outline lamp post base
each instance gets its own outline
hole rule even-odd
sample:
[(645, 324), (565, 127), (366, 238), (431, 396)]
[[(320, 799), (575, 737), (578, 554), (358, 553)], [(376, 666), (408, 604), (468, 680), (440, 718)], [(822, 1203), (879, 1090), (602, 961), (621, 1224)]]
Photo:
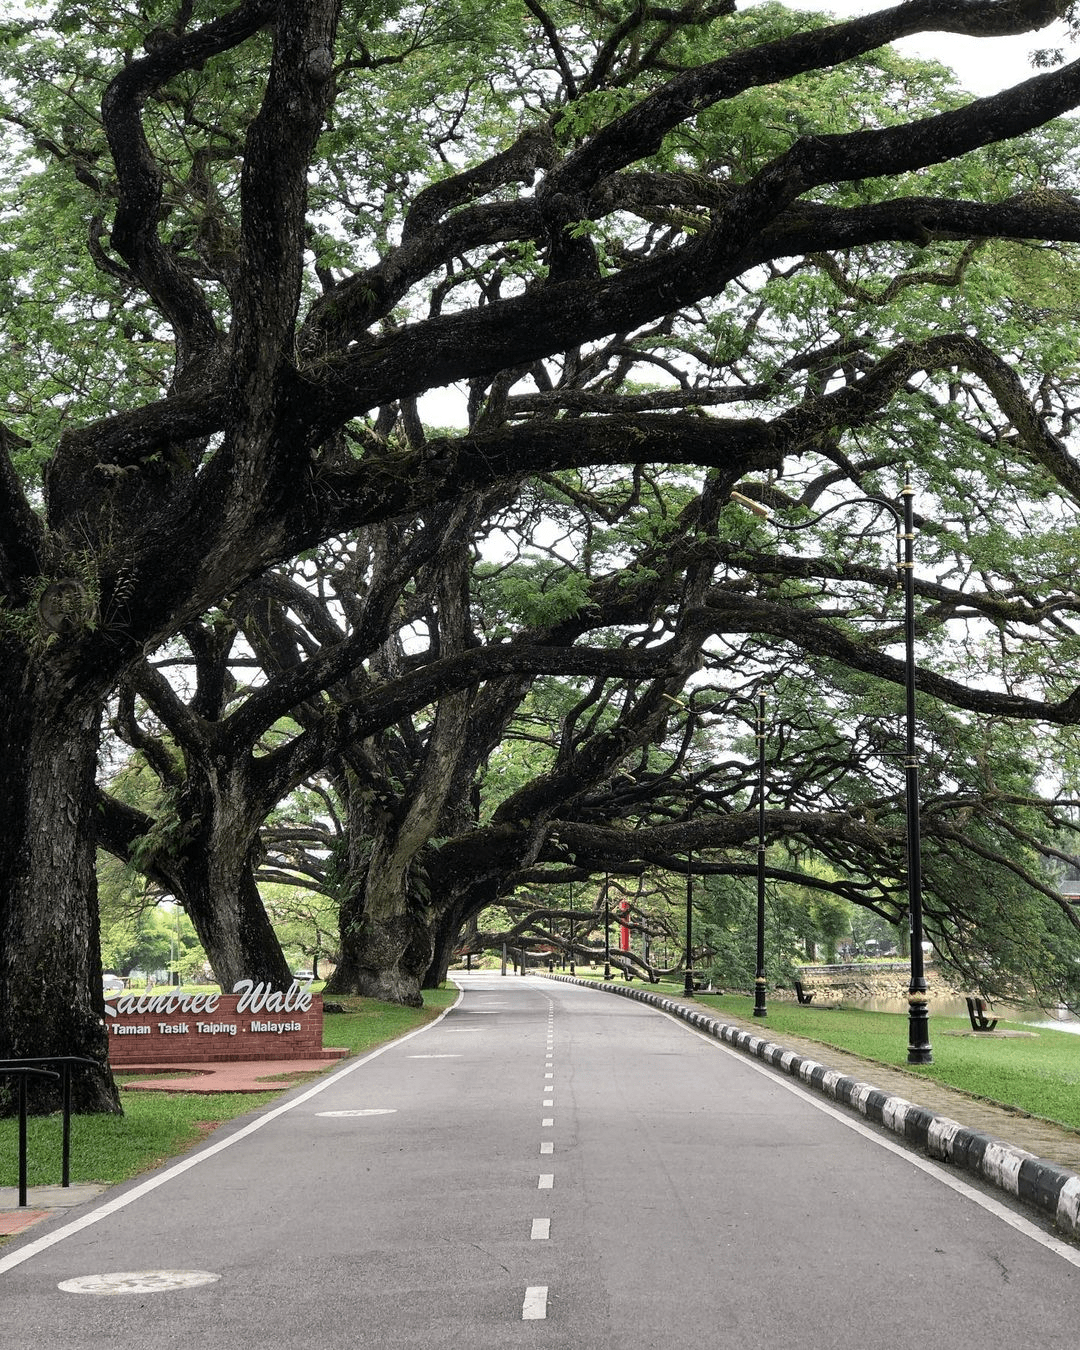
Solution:
[(764, 977), (757, 977), (755, 981), (755, 1002), (753, 1010), (753, 1016), (758, 1017), (763, 1017), (767, 1016), (766, 998), (766, 981)]
[(907, 1062), (911, 1064), (929, 1064), (933, 1062), (931, 1045), (929, 1041), (927, 996), (924, 992), (919, 991), (909, 994), (909, 1040)]

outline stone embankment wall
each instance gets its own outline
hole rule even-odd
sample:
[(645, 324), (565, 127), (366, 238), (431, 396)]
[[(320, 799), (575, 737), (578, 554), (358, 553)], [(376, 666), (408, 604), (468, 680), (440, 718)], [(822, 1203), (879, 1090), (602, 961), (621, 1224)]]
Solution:
[[(816, 965), (797, 968), (799, 979), (806, 990), (834, 1000), (893, 999), (907, 1000), (910, 970), (906, 962), (866, 962), (838, 965)], [(935, 965), (928, 962), (926, 972), (927, 979), (939, 990), (946, 989), (959, 994), (946, 974)]]

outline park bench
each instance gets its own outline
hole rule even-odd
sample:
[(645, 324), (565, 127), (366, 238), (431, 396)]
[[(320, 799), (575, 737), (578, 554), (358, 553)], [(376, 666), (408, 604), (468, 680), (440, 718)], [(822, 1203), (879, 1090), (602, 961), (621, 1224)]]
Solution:
[(811, 1003), (814, 997), (814, 992), (807, 993), (799, 980), (794, 980), (794, 987), (799, 1004), (807, 1005)]
[(966, 996), (966, 1000), (972, 1031), (981, 1032), (993, 1031), (997, 1024), (997, 1018), (991, 1018), (987, 1016), (988, 1009), (984, 1000), (976, 996)]

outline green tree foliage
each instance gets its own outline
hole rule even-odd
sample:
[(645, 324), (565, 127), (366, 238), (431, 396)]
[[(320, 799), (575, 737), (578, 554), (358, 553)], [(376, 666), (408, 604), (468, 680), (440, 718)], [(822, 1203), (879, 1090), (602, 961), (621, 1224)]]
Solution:
[[(334, 790), (350, 803), (342, 978), (410, 999), (444, 932), (535, 870), (568, 865), (579, 874), (663, 865), (741, 844), (747, 785), (705, 783), (710, 754), (695, 748), (706, 705), (682, 698), (692, 677), (744, 691), (750, 678), (810, 668), (825, 700), (828, 683), (897, 680), (890, 570), (866, 521), (804, 533), (802, 553), (728, 505), (733, 487), (798, 522), (838, 496), (890, 492), (907, 457), (926, 503), (919, 591), (923, 699), (955, 708), (972, 726), (1005, 717), (1071, 728), (1080, 706), (1069, 683), (1076, 468), (1068, 447), (1075, 373), (1051, 276), (1070, 277), (1080, 239), (1071, 124), (1080, 74), (1067, 63), (998, 98), (971, 101), (887, 44), (929, 24), (978, 35), (1022, 34), (1068, 7), (978, 0), (944, 13), (902, 5), (839, 24), (774, 6), (735, 14), (730, 1), (614, 12), (603, 6), (359, 6), (350, 0), (54, 1), (31, 18), (12, 5), (3, 21), (3, 124), (15, 172), (3, 221), (0, 651), (7, 821), (0, 839), (2, 1052), (102, 1055), (93, 847), (118, 839), (117, 813), (98, 813), (97, 731), (109, 698), (126, 700), (116, 719), (137, 735), (136, 690), (186, 760), (168, 787), (180, 828), (170, 852), (194, 874), (191, 828), (214, 840), (232, 906), (205, 921), (239, 934), (261, 909), (251, 885), (255, 830), (284, 795), (349, 751)], [(214, 682), (231, 609), (269, 570), (356, 532), (367, 557), (337, 636), (306, 641), (313, 618), (297, 597), (291, 623), (305, 665), (234, 709), (228, 681)], [(839, 770), (815, 794), (789, 759), (787, 798), (772, 812), (771, 832), (835, 838), (839, 884), (866, 899), (864, 862), (898, 845), (883, 772), (863, 774), (860, 808), (837, 810)], [(568, 703), (541, 770), (484, 815), (472, 790), (538, 675), (568, 679)], [(863, 724), (849, 683), (820, 730), (862, 749)], [(473, 581), (477, 540), (503, 532), (514, 565)], [(170, 643), (186, 644), (191, 687), (143, 666)], [(421, 396), (456, 386), (466, 425), (447, 432)], [(88, 1109), (116, 1109), (109, 1087), (77, 1086)], [(292, 716), (297, 734), (267, 750), (269, 730)], [(870, 902), (895, 908), (889, 867)], [(1013, 266), (1031, 274), (1027, 291), (1001, 284)], [(1008, 833), (1003, 814), (986, 816), (997, 843)]]
[(151, 906), (102, 924), (101, 940), (103, 963), (112, 972), (125, 977), (138, 970), (144, 977), (165, 974), (170, 983), (185, 983), (193, 979), (201, 979), (206, 959), (194, 929), (187, 917), (177, 909)]

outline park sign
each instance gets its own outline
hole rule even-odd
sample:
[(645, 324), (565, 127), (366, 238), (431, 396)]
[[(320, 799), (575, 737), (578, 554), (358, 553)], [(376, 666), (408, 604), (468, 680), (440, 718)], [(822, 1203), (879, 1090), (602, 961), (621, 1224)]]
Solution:
[(127, 992), (105, 999), (110, 1064), (114, 1068), (186, 1063), (325, 1058), (322, 1045), (323, 1021), (322, 996), (296, 981), (286, 990), (275, 990), (266, 983), (246, 979), (236, 982), (230, 995), (217, 992), (185, 993), (172, 988), (158, 992)]

